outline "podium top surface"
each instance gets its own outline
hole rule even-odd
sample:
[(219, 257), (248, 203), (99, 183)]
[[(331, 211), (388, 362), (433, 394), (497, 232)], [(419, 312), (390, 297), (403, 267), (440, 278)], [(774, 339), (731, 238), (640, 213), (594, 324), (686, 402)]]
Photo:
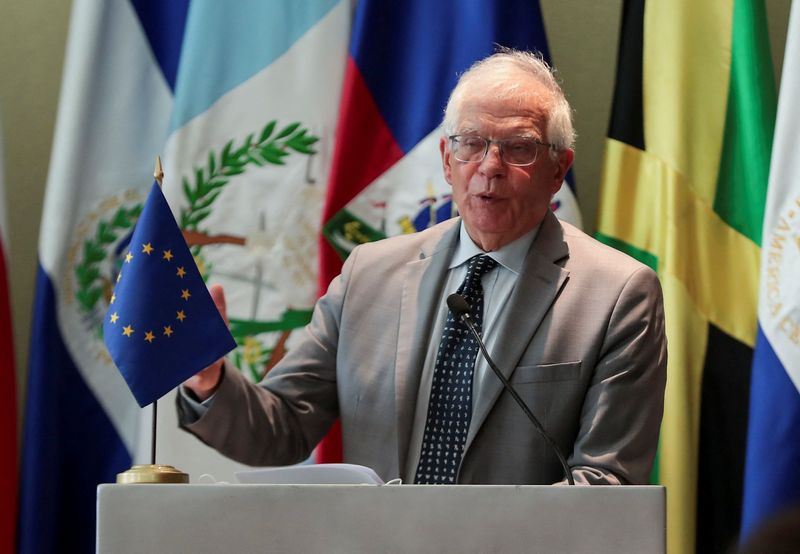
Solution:
[(137, 552), (358, 552), (616, 552), (665, 552), (665, 489), (657, 486), (511, 486), (467, 485), (457, 486), (395, 485), (212, 485), (99, 485), (98, 490), (98, 552), (128, 553)]

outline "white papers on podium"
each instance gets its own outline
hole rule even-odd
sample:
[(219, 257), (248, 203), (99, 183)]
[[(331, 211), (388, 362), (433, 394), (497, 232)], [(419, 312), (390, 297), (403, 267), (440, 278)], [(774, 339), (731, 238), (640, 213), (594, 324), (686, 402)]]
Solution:
[(336, 464), (316, 464), (274, 467), (268, 467), (236, 472), (235, 476), (241, 484), (356, 484), (383, 485), (384, 481), (370, 467), (352, 464), (334, 463)]

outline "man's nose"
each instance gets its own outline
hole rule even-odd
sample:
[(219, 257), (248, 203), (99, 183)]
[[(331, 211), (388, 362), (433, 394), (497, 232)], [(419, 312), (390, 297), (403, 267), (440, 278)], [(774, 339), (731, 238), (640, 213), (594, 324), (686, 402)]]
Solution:
[(496, 176), (505, 172), (506, 166), (502, 159), (502, 154), (500, 145), (494, 143), (490, 143), (486, 154), (480, 165), (480, 172), (490, 178)]

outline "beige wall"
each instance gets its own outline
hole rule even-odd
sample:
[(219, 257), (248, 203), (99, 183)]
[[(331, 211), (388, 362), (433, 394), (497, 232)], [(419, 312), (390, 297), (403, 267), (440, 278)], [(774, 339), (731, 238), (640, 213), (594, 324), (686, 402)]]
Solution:
[[(58, 96), (70, 5), (70, 1), (22, 0), (4, 0), (0, 6), (0, 100), (5, 148), (12, 298), (20, 396), (24, 390), (24, 375), (27, 364), (31, 309), (33, 300), (38, 230)], [(576, 111), (576, 126), (579, 135), (575, 168), (579, 197), (587, 229), (593, 231), (596, 217), (597, 191), (605, 133), (609, 115), (616, 58), (616, 47), (622, 0), (541, 0), (552, 54), (564, 82), (564, 88)], [(783, 53), (790, 0), (766, 0), (774, 60), (778, 76)]]
[(0, 5), (0, 116), (5, 149), (5, 172), (7, 219), (9, 231), (10, 276), (20, 414), (24, 396), (32, 306), (36, 271), (38, 233), (60, 84), (63, 59), (71, 2), (46, 0), (1, 0)]

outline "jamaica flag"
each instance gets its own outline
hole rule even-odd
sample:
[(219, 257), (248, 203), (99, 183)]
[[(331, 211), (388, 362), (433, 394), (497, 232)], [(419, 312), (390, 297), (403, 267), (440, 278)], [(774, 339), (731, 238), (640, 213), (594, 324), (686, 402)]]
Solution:
[(671, 553), (724, 551), (736, 537), (739, 525), (752, 351), (756, 335), (760, 245), (776, 105), (776, 97), (763, 0), (735, 0), (724, 2), (699, 2), (692, 0), (626, 0), (624, 4), (614, 102), (606, 147), (598, 222), (598, 238), (650, 265), (659, 274), (664, 290), (669, 356), (665, 411), (654, 481), (667, 486), (668, 544)]

